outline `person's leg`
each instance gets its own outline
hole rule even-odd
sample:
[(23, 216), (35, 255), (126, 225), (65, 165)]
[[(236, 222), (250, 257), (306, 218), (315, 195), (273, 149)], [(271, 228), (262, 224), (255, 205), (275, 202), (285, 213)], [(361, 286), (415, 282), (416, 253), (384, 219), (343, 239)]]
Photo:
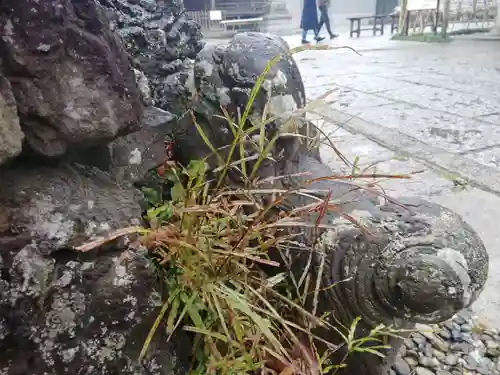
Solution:
[(330, 38), (333, 38), (337, 36), (337, 35), (332, 32), (331, 28), (330, 17), (329, 19), (328, 9), (326, 6), (322, 6), (318, 9), (320, 9), (321, 16), (321, 20), (323, 21), (330, 36)]
[(314, 30), (315, 38), (316, 41), (319, 42), (325, 39), (324, 37), (319, 36), (319, 28)]
[(323, 12), (321, 11), (321, 7), (319, 8), (320, 12), (320, 16), (317, 32), (318, 35), (323, 26), (325, 22), (324, 15), (323, 17)]
[(331, 29), (330, 19), (329, 16), (328, 11), (329, 10), (325, 9), (324, 14), (324, 20), (327, 31), (331, 38), (334, 35)]
[(308, 29), (307, 31), (307, 29), (303, 29), (302, 32), (302, 43), (310, 43), (307, 40)]

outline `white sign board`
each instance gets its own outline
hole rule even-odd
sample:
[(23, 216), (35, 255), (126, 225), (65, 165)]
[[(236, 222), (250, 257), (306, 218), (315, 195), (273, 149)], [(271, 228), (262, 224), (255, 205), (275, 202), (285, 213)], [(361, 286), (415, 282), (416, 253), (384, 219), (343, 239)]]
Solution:
[(414, 10), (419, 10), (436, 9), (437, 7), (437, 0), (408, 0), (407, 7), (407, 9), (411, 11)]
[(221, 21), (222, 19), (222, 11), (218, 10), (211, 10), (209, 13), (210, 20), (213, 21)]

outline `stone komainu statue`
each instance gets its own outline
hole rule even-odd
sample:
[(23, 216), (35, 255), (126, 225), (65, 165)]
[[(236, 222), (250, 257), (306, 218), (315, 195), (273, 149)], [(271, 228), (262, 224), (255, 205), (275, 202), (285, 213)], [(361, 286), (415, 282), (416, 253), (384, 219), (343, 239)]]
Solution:
[[(308, 188), (331, 193), (331, 197), (341, 212), (354, 216), (363, 224), (364, 230), (352, 225), (340, 215), (330, 213), (322, 219), (336, 229), (325, 230), (315, 245), (318, 251), (312, 262), (319, 268), (320, 258), (324, 255), (326, 267), (321, 281), (325, 287), (337, 283), (334, 288), (326, 288), (319, 301), (319, 311), (333, 313), (338, 321), (347, 326), (357, 317), (362, 318), (358, 334), (364, 337), (370, 329), (382, 323), (398, 328), (411, 328), (414, 323), (436, 323), (446, 320), (476, 300), (486, 281), (488, 270), (488, 257), (484, 246), (476, 233), (455, 213), (441, 206), (418, 199), (399, 198), (397, 202), (389, 202), (372, 192), (355, 188), (351, 184), (330, 180), (316, 183)], [(300, 73), (285, 41), (279, 38), (257, 33), (237, 34), (227, 45), (207, 47), (198, 56), (189, 84), (196, 100), (195, 118), (215, 147), (229, 145), (233, 139), (226, 120), (220, 118), (222, 105), (235, 117), (243, 112), (252, 89), (269, 60), (280, 53), (284, 56), (272, 67), (254, 103), (248, 122), (259, 121), (266, 105), (268, 114), (278, 117), (265, 128), (268, 140), (277, 134), (281, 134), (272, 152), (274, 161), (265, 161), (259, 169), (259, 177), (300, 175), (300, 172), (309, 172), (307, 179), (335, 175), (334, 171), (321, 162), (318, 150), (307, 146), (303, 139), (289, 134), (294, 132), (314, 137), (304, 116), (292, 115), (293, 111), (305, 106), (305, 92)], [(176, 136), (176, 158), (182, 162), (208, 155), (210, 151), (194, 129), (191, 118), (186, 117), (180, 124)], [(400, 344), (397, 339), (390, 338), (390, 343), (393, 347), (385, 359), (369, 354), (351, 355), (344, 375), (370, 375), (387, 374), (391, 359)], [(291, 188), (299, 186), (306, 180), (299, 177), (292, 177), (274, 182), (273, 188)], [(289, 209), (313, 202), (303, 197), (291, 196), (282, 209)], [(306, 263), (299, 255), (291, 255), (298, 270)], [(331, 332), (320, 332), (330, 340), (340, 340)], [(313, 237), (306, 234), (303, 241), (312, 245)]]

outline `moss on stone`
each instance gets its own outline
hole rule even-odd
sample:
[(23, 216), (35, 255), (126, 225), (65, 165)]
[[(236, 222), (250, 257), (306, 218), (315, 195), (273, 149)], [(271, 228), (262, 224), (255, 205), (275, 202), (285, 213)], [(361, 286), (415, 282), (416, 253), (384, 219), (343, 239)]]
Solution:
[(491, 28), (471, 28), (469, 29), (464, 29), (456, 30), (448, 32), (448, 36), (471, 35), (471, 34), (482, 33), (490, 32)]
[(428, 33), (415, 33), (410, 35), (401, 35), (397, 34), (392, 37), (392, 40), (405, 41), (425, 42), (428, 43), (446, 43), (451, 41), (451, 38), (447, 35)]

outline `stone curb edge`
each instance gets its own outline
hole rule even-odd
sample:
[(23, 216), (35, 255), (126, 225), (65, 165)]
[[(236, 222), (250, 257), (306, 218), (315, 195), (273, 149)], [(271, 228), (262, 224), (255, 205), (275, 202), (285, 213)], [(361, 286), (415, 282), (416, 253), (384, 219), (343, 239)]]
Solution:
[(349, 132), (362, 135), (381, 146), (409, 157), (421, 162), (431, 168), (435, 170), (461, 178), (471, 185), (480, 189), (494, 194), (500, 196), (500, 171), (457, 154), (450, 153), (439, 148), (431, 146), (413, 137), (407, 135), (397, 130), (364, 120), (358, 116), (353, 115), (328, 107), (323, 107), (316, 112), (327, 121), (334, 123), (345, 130)]

